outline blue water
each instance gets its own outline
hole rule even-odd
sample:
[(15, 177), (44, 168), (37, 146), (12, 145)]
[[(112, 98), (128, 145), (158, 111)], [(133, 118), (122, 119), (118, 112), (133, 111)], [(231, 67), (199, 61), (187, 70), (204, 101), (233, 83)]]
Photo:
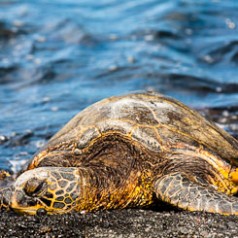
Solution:
[(238, 129), (237, 117), (238, 113), (238, 13), (238, 1), (200, 0), (173, 1), (163, 0), (77, 0), (62, 0), (8, 1), (1, 0), (0, 6), (0, 168), (16, 170), (20, 164), (27, 160), (65, 123), (80, 110), (94, 102), (108, 96), (127, 93), (132, 91), (145, 90), (154, 90), (174, 97), (199, 110), (210, 119), (214, 120), (222, 127), (237, 137)]

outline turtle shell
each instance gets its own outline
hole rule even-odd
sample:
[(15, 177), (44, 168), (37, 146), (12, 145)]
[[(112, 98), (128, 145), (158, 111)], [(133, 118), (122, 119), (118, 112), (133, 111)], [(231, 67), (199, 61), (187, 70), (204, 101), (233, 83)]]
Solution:
[[(103, 140), (109, 136), (113, 137), (126, 138), (127, 143), (136, 144), (142, 150), (146, 149), (158, 154), (168, 153), (173, 150), (195, 150), (201, 147), (213, 152), (225, 160), (238, 164), (237, 160), (238, 156), (238, 142), (230, 135), (202, 117), (199, 113), (191, 109), (178, 101), (156, 93), (139, 93), (122, 96), (111, 97), (98, 102), (88, 107), (79, 113), (63, 127), (33, 159), (28, 167), (30, 169), (38, 166), (47, 157), (49, 162), (49, 153), (53, 154), (57, 153), (60, 160), (68, 160), (69, 156), (60, 157), (60, 153), (73, 156), (85, 153), (99, 140)], [(67, 162), (63, 165), (67, 166)]]

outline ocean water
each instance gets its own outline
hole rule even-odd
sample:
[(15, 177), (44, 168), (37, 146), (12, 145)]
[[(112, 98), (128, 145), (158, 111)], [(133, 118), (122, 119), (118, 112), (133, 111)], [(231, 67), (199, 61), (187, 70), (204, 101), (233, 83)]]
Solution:
[(0, 7), (0, 168), (16, 171), (57, 131), (74, 115), (87, 106), (105, 97), (137, 91), (152, 90), (174, 97), (195, 108), (236, 137), (238, 133), (238, 25), (238, 1), (202, 0), (198, 1), (190, 0), (104, 0), (97, 1), (93, 0), (38, 0), (32, 1), (16, 0), (8, 1), (0, 0)]

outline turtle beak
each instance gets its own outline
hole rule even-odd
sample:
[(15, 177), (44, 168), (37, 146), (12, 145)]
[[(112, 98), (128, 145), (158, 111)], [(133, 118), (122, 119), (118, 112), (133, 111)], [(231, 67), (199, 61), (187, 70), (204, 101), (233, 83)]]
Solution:
[(0, 180), (0, 209), (5, 208), (5, 209), (9, 209), (10, 207), (12, 194), (13, 190), (14, 182), (12, 178), (10, 177), (8, 177), (3, 180)]

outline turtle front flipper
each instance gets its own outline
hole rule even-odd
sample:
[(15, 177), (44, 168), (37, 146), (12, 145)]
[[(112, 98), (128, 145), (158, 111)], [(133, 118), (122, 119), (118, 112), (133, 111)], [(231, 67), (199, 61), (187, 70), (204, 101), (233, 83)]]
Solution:
[(218, 213), (224, 215), (238, 215), (238, 200), (236, 197), (232, 197), (225, 194), (217, 191), (211, 187), (206, 187), (196, 183), (196, 182), (190, 180), (185, 174), (181, 173), (176, 173), (172, 174), (168, 174), (157, 179), (154, 184), (154, 190), (156, 194), (159, 199), (182, 209), (192, 211), (203, 211), (211, 213)]

